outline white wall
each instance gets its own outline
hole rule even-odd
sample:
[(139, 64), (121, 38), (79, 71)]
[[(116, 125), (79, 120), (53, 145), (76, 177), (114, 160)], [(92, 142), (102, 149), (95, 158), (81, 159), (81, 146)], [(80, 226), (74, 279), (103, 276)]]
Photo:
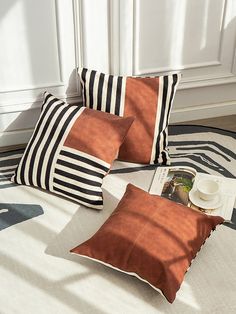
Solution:
[(230, 0), (120, 0), (114, 0), (115, 5), (111, 10), (111, 19), (119, 21), (113, 28), (113, 33), (117, 35), (120, 40), (119, 49), (119, 55), (115, 54), (116, 62), (119, 66), (121, 73), (137, 75), (153, 75), (169, 71), (180, 70), (183, 75), (182, 81), (178, 89), (171, 118), (172, 122), (191, 120), (225, 115), (236, 114), (236, 64), (235, 60), (236, 28), (236, 0)]
[(34, 0), (1, 0), (0, 5), (0, 117), (0, 146), (10, 145), (27, 142), (37, 119), (42, 101), (42, 92), (47, 90), (62, 98), (67, 98), (69, 102), (78, 101), (79, 92), (79, 84), (76, 83), (77, 77), (74, 70), (78, 62), (77, 36), (77, 32), (74, 32), (75, 25), (73, 20), (73, 16), (77, 9), (75, 2), (66, 0), (42, 0), (38, 1)]
[(28, 140), (38, 116), (42, 100), (42, 92), (46, 89), (70, 102), (80, 101), (80, 89), (74, 69), (80, 64), (109, 73), (133, 75), (153, 75), (170, 71), (181, 70), (183, 77), (177, 93), (171, 118), (172, 122), (232, 114), (236, 114), (236, 68), (235, 64), (236, 0), (76, 0), (1, 0), (0, 9), (0, 146), (23, 143)]

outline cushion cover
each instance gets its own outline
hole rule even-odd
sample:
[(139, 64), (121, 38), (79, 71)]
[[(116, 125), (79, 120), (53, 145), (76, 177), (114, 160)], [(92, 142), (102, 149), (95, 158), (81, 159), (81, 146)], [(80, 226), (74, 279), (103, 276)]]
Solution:
[(136, 276), (150, 285), (162, 293), (168, 301), (172, 303), (187, 271), (192, 261), (203, 244), (217, 225), (223, 223), (223, 218), (216, 216), (210, 216), (156, 195), (152, 195), (130, 184), (129, 184), (123, 197), (114, 212), (96, 233), (90, 239), (71, 250), (72, 252), (97, 261), (128, 274)]
[(84, 105), (90, 108), (107, 112), (121, 116), (131, 116), (135, 117), (135, 121), (129, 131), (125, 140), (120, 149), (119, 158), (121, 160), (140, 163), (151, 163), (170, 164), (170, 158), (168, 152), (168, 123), (175, 92), (181, 76), (177, 74), (155, 77), (129, 77), (108, 75), (83, 68), (78, 69), (83, 89), (83, 95)]
[(103, 205), (102, 189), (101, 188), (103, 178), (108, 172), (113, 161), (116, 157), (120, 146), (129, 128), (133, 121), (133, 118), (121, 118), (110, 114), (92, 110), (87, 108), (76, 105), (70, 105), (56, 98), (52, 95), (46, 92), (44, 95), (44, 102), (40, 116), (32, 136), (25, 150), (24, 154), (12, 179), (15, 183), (39, 187), (69, 198), (72, 200), (93, 208), (101, 209)]

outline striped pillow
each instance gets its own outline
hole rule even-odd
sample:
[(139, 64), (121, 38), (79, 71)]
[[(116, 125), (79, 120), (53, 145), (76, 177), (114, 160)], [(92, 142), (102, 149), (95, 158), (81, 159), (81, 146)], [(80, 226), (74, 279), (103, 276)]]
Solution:
[(168, 125), (170, 113), (177, 86), (180, 80), (181, 74), (174, 74), (166, 76), (152, 77), (125, 77), (108, 75), (83, 68), (78, 69), (83, 89), (83, 94), (84, 106), (122, 116), (135, 116), (135, 121), (129, 131), (125, 140), (120, 149), (118, 158), (121, 160), (140, 163), (161, 164), (170, 164), (170, 159), (167, 146), (168, 138)]
[(122, 118), (106, 113), (96, 111), (76, 105), (69, 105), (46, 92), (44, 95), (44, 101), (41, 113), (32, 136), (27, 146), (20, 162), (12, 179), (13, 182), (20, 184), (34, 186), (50, 191), (92, 208), (101, 209), (103, 205), (103, 199), (101, 186), (103, 178), (108, 172), (112, 163), (115, 158), (127, 132), (133, 122), (133, 118)]

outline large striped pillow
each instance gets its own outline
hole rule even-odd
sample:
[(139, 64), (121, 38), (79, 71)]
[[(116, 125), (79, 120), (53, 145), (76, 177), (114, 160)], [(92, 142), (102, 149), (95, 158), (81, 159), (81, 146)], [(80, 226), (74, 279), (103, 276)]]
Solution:
[(112, 163), (115, 158), (127, 132), (133, 122), (133, 118), (123, 118), (113, 115), (93, 110), (76, 105), (69, 105), (46, 92), (44, 95), (44, 101), (41, 113), (32, 136), (27, 146), (20, 162), (12, 179), (13, 182), (20, 184), (34, 186), (50, 191), (92, 208), (101, 209), (103, 205), (102, 189), (101, 188), (103, 178), (108, 172)]
[(170, 158), (168, 152), (168, 125), (170, 113), (177, 86), (180, 80), (181, 75), (177, 74), (155, 77), (129, 77), (108, 75), (84, 68), (78, 69), (83, 89), (83, 96), (84, 106), (122, 116), (134, 116), (135, 120), (127, 135), (125, 140), (120, 149), (119, 158), (121, 160), (140, 163), (149, 163), (170, 164)]

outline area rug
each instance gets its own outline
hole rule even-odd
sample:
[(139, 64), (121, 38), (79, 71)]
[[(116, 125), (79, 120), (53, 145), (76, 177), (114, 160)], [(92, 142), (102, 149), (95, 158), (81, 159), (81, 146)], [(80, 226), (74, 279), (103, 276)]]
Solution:
[[(169, 146), (172, 163), (171, 166), (187, 166), (195, 168), (198, 172), (231, 178), (236, 178), (236, 132), (225, 130), (219, 128), (195, 125), (171, 125), (169, 128)], [(156, 165), (138, 166), (132, 165), (125, 168), (112, 170), (111, 173), (125, 173), (139, 171), (143, 169), (152, 170), (156, 168)], [(236, 230), (236, 208), (234, 208), (231, 219), (231, 223), (225, 222), (225, 225)]]
[[(0, 306), (0, 312), (5, 314), (52, 313), (74, 314), (81, 313), (105, 314), (140, 313), (196, 314), (201, 313), (236, 313), (236, 283), (232, 276), (236, 271), (236, 252), (235, 247), (236, 233), (231, 226), (221, 226), (212, 235), (198, 255), (187, 274), (175, 301), (171, 306), (163, 297), (144, 283), (135, 278), (70, 254), (69, 250), (93, 235), (110, 215), (121, 198), (129, 182), (145, 190), (149, 189), (156, 167), (115, 161), (110, 173), (104, 180), (103, 188), (104, 198), (104, 209), (100, 212), (91, 210), (62, 198), (30, 187), (15, 185), (9, 180), (24, 150), (0, 153)], [(234, 133), (216, 129), (194, 126), (172, 126), (170, 130), (170, 150), (174, 165), (191, 165), (199, 171), (236, 178), (236, 163), (235, 155), (236, 137)]]
[(186, 125), (181, 125), (177, 126), (171, 126), (169, 129), (170, 138), (169, 145), (173, 163), (173, 165), (186, 165), (194, 167), (197, 171), (211, 174), (220, 175), (231, 178), (236, 178), (236, 133), (220, 129), (210, 127)]
[[(172, 162), (170, 166), (187, 166), (194, 167), (197, 171), (214, 175), (220, 175), (231, 178), (236, 178), (236, 132), (233, 132), (217, 128), (194, 125), (171, 125), (169, 128), (169, 148)], [(154, 169), (156, 165), (140, 166), (132, 166), (130, 163), (131, 166), (121, 171), (126, 172), (130, 171), (130, 172), (145, 168)], [(119, 170), (115, 170), (114, 172), (119, 172)]]
[[(194, 167), (197, 171), (232, 178), (236, 178), (236, 133), (229, 131), (205, 126), (187, 125), (174, 125), (169, 127), (169, 147), (173, 166), (189, 166)], [(14, 204), (2, 204), (0, 199), (0, 230), (10, 226), (11, 225), (42, 214), (43, 210), (36, 205), (22, 204), (17, 204), (17, 206), (11, 206)], [(15, 186), (10, 179), (25, 149), (0, 153), (0, 190)], [(125, 162), (126, 166), (119, 169), (111, 170), (111, 173), (126, 173), (149, 169), (152, 170), (157, 167), (154, 165), (146, 165), (142, 166)], [(236, 210), (234, 210), (232, 220), (236, 222)], [(2, 210), (8, 206), (8, 212)], [(234, 224), (229, 226), (235, 228)], [(45, 193), (45, 198), (49, 195)]]

